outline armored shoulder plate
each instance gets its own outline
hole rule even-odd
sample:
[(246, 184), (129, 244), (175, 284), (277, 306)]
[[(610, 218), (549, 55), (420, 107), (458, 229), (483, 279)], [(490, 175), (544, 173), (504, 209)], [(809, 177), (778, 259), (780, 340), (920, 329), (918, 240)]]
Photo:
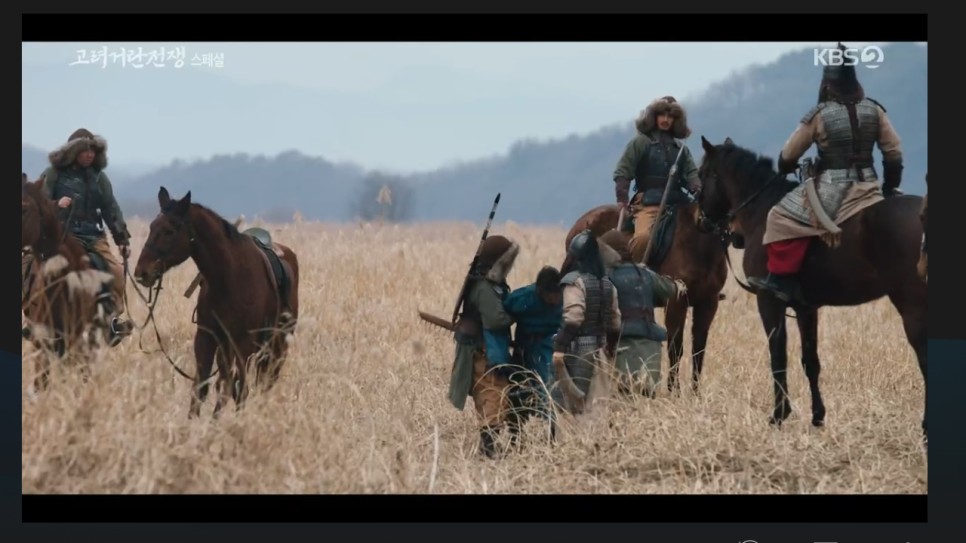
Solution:
[(575, 285), (576, 279), (580, 277), (580, 273), (576, 271), (572, 271), (563, 276), (560, 282), (561, 285)]
[(867, 97), (865, 98), (870, 101), (882, 109), (883, 112), (887, 112), (886, 108), (879, 102), (877, 100)]
[(801, 119), (800, 121), (802, 124), (806, 124), (810, 122), (814, 117), (817, 114), (827, 105), (826, 102), (821, 102), (808, 111)]

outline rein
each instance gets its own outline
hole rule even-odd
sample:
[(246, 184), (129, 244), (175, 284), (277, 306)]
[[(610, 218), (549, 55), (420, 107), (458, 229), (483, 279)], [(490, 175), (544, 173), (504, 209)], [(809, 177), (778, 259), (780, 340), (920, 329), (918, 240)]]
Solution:
[[(166, 271), (162, 263), (162, 270), (155, 286), (147, 288), (147, 297), (142, 293), (130, 272), (128, 257), (124, 257), (124, 266), (125, 284), (129, 281), (138, 295), (148, 308), (148, 314), (142, 325), (133, 324), (136, 328), (143, 330), (150, 321), (159, 345), (159, 350), (164, 356), (168, 363), (183, 377), (194, 382), (195, 377), (189, 375), (184, 371), (173, 361), (164, 348), (161, 336), (158, 329), (155, 317), (155, 309), (159, 299), (164, 275)], [(138, 348), (144, 353), (153, 354), (143, 349), (143, 331), (139, 336)], [(127, 291), (125, 287), (124, 292), (124, 301), (127, 308), (128, 303)], [(160, 256), (170, 251), (170, 247), (163, 251), (155, 250)], [(177, 230), (183, 228), (186, 224), (190, 226), (186, 220), (178, 225)], [(194, 241), (194, 234), (192, 230), (190, 240)], [(217, 375), (217, 366), (211, 376)]]
[[(730, 225), (740, 211), (749, 205), (756, 199), (777, 179), (785, 180), (787, 176), (777, 173), (764, 183), (753, 193), (742, 201), (739, 205), (730, 210), (725, 216), (715, 222), (705, 214), (703, 209), (699, 206), (699, 221), (709, 227), (719, 238), (724, 248), (726, 261), (731, 272), (737, 283), (746, 291), (752, 294), (758, 294), (757, 290), (743, 282), (736, 273), (730, 258), (730, 253), (727, 246), (732, 244), (735, 235)], [(799, 168), (799, 177), (802, 172)], [(786, 316), (795, 317), (786, 313)]]

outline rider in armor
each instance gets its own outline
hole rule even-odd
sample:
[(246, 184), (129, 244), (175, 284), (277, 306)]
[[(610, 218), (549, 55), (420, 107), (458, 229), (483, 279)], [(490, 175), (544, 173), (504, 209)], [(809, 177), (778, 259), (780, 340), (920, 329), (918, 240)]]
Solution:
[(619, 387), (623, 393), (640, 393), (653, 398), (661, 379), (662, 343), (667, 340), (667, 331), (655, 321), (654, 306), (665, 306), (670, 299), (686, 290), (683, 283), (658, 274), (642, 264), (633, 262), (628, 247), (628, 235), (614, 228), (600, 237), (601, 251), (609, 277), (617, 291), (621, 320), (621, 335), (617, 346), (616, 367), (620, 376)]
[[(41, 176), (45, 180), (43, 188), (48, 197), (56, 201), (67, 230), (83, 245), (91, 259), (92, 267), (111, 273), (113, 280), (109, 288), (99, 296), (99, 300), (108, 316), (111, 332), (110, 345), (117, 345), (133, 328), (131, 322), (119, 318), (125, 312), (124, 299), (125, 282), (122, 265), (111, 252), (102, 223), (106, 223), (122, 255), (126, 258), (130, 255), (130, 236), (120, 208), (114, 196), (111, 182), (104, 170), (107, 166), (106, 139), (82, 128), (72, 133), (65, 144), (49, 154), (50, 165)], [(32, 258), (27, 254), (22, 265), (25, 270), (29, 268)]]
[[(563, 287), (563, 311), (560, 329), (554, 337), (553, 362), (558, 376), (566, 370), (575, 386), (587, 397), (597, 364), (596, 359), (600, 349), (604, 348), (606, 357), (613, 358), (621, 329), (621, 317), (616, 289), (606, 274), (598, 243), (591, 230), (586, 229), (573, 238), (567, 252), (575, 259), (577, 270), (565, 275), (561, 280)], [(569, 406), (576, 412), (580, 411), (580, 406)]]
[(504, 302), (510, 291), (506, 279), (519, 252), (519, 245), (502, 235), (488, 236), (482, 247), (477, 266), (471, 272), (471, 283), (468, 287), (455, 336), (457, 344), (449, 392), (449, 400), (458, 409), (463, 409), (467, 395), (472, 396), (480, 424), (480, 452), (491, 457), (495, 455), (494, 436), (506, 424), (511, 408), (507, 391), (512, 370), (510, 348), (510, 329), (513, 321), (504, 308)]
[[(628, 144), (614, 171), (615, 190), (618, 204), (627, 208), (627, 216), (633, 218), (633, 234), (630, 249), (634, 262), (640, 262), (643, 258), (669, 178), (671, 168), (683, 144), (676, 140), (687, 138), (690, 134), (685, 110), (672, 96), (666, 96), (651, 102), (635, 122), (638, 133)], [(671, 187), (666, 205), (688, 203), (688, 199), (681, 189), (685, 187), (694, 195), (700, 190), (701, 184), (696, 166), (688, 147), (684, 145), (674, 182), (679, 186)], [(635, 180), (635, 194), (628, 204), (631, 180)], [(617, 227), (623, 230), (625, 225), (621, 224)]]
[[(817, 104), (802, 119), (783, 147), (778, 160), (779, 175), (795, 172), (800, 157), (815, 143), (818, 149), (818, 160), (813, 172), (816, 190), (825, 211), (835, 224), (840, 224), (864, 209), (897, 193), (903, 167), (901, 141), (882, 105), (866, 96), (852, 64), (824, 67)], [(770, 291), (785, 302), (801, 301), (797, 277), (811, 239), (826, 232), (817, 226), (802, 186), (793, 190), (770, 211), (763, 241), (768, 257), (766, 278), (748, 277), (749, 285)], [(877, 143), (883, 156), (881, 186), (873, 161), (873, 148)]]

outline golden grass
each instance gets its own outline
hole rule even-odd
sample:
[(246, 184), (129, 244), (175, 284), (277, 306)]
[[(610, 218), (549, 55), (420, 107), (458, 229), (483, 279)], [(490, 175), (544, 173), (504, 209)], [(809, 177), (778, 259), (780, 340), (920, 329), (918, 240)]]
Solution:
[[(152, 329), (144, 331), (145, 354), (138, 347), (138, 332), (115, 349), (98, 355), (92, 380), (84, 386), (74, 372), (55, 370), (50, 391), (34, 395), (31, 347), (25, 345), (22, 391), (22, 488), (25, 493), (892, 493), (926, 493), (927, 463), (919, 443), (923, 400), (923, 381), (898, 317), (887, 299), (856, 308), (824, 309), (820, 317), (821, 380), (828, 410), (826, 429), (811, 428), (808, 387), (799, 360), (799, 340), (794, 320), (789, 319), (789, 382), (795, 413), (780, 432), (765, 424), (773, 402), (765, 338), (752, 298), (730, 279), (709, 341), (700, 399), (688, 393), (672, 399), (664, 388), (655, 400), (611, 398), (581, 420), (563, 422), (560, 444), (553, 448), (535, 439), (523, 451), (498, 460), (482, 460), (476, 453), (478, 435), (471, 399), (462, 413), (447, 403), (446, 394), (454, 349), (450, 335), (417, 319), (417, 307), (447, 317), (479, 237), (479, 227), (470, 224), (401, 226), (299, 224), (271, 226), (274, 237), (297, 251), (301, 265), (301, 315), (292, 352), (277, 387), (267, 395), (252, 394), (245, 410), (226, 409), (219, 421), (211, 421), (212, 394), (198, 419), (188, 421), (189, 382), (176, 374), (157, 350)], [(170, 356), (189, 373), (194, 374), (192, 311), (196, 300), (181, 296), (197, 270), (190, 260), (166, 277), (157, 312), (158, 327)], [(560, 265), (563, 255), (563, 229), (521, 227), (511, 224), (495, 226), (490, 232), (507, 234), (521, 243), (521, 254), (509, 279), (512, 288), (531, 282), (542, 264)], [(147, 223), (133, 220), (133, 266), (147, 233)], [(135, 322), (143, 322), (147, 310), (128, 285)], [(526, 432), (536, 437), (545, 427), (534, 421)], [(681, 377), (690, 380), (689, 364)]]

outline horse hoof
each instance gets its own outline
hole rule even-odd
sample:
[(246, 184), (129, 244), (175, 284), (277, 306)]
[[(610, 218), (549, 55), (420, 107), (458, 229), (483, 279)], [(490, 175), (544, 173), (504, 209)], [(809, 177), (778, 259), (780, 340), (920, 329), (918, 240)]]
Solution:
[(825, 426), (824, 420), (817, 419), (813, 419), (812, 421), (812, 425), (817, 428), (820, 428)]
[(783, 423), (783, 419), (775, 417), (776, 416), (769, 416), (768, 421), (769, 425), (773, 426), (780, 429)]

